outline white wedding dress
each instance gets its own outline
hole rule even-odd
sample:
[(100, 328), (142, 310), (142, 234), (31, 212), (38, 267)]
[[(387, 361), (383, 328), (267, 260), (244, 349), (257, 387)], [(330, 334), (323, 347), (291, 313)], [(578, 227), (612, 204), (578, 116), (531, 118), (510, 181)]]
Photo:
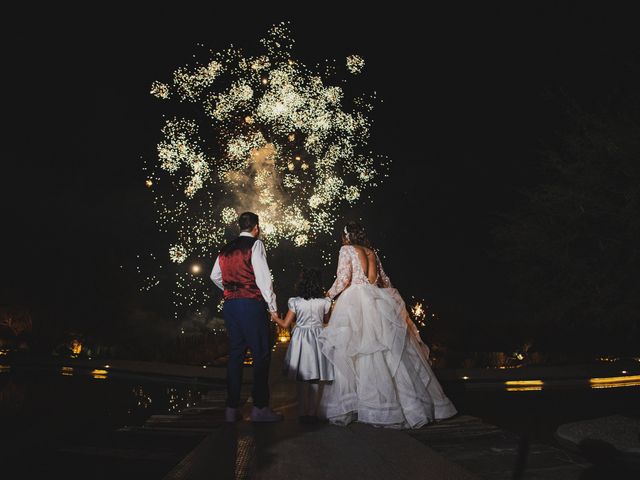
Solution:
[(394, 428), (418, 428), (433, 421), (451, 417), (458, 411), (444, 393), (430, 366), (428, 359), (429, 349), (421, 340), (418, 332), (406, 309), (405, 303), (386, 275), (376, 254), (378, 280), (372, 285), (364, 273), (355, 248), (347, 245), (341, 248), (336, 280), (327, 295), (332, 299), (339, 295), (332, 312), (329, 323), (319, 336), (322, 352), (334, 366), (334, 381), (326, 385), (320, 403), (319, 415), (334, 424), (346, 425), (353, 421)]

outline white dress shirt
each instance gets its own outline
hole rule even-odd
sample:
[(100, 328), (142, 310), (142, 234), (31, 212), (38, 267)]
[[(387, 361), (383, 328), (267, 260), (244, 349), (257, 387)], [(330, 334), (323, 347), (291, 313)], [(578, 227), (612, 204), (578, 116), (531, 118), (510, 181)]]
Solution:
[[(276, 296), (273, 290), (271, 275), (266, 258), (266, 253), (263, 242), (257, 238), (252, 247), (251, 262), (255, 276), (257, 285), (264, 299), (268, 306), (270, 312), (277, 312)], [(222, 279), (222, 274), (219, 263), (219, 256), (216, 260), (210, 277), (215, 284), (219, 288), (224, 291)], [(254, 237), (249, 232), (241, 232), (240, 236)]]

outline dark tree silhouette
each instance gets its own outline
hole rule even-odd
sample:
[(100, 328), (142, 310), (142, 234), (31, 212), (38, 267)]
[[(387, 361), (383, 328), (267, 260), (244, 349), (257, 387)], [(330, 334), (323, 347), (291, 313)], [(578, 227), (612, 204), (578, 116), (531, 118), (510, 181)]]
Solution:
[(626, 105), (620, 106), (621, 95), (613, 95), (604, 106), (587, 109), (574, 100), (561, 99), (562, 120), (557, 133), (548, 141), (538, 157), (538, 181), (522, 190), (522, 202), (516, 210), (504, 216), (504, 221), (495, 231), (495, 253), (510, 280), (509, 305), (514, 331), (523, 339), (530, 335), (538, 348), (554, 350), (574, 349), (592, 352), (635, 352), (640, 344), (640, 252), (640, 131), (638, 101), (625, 94)]

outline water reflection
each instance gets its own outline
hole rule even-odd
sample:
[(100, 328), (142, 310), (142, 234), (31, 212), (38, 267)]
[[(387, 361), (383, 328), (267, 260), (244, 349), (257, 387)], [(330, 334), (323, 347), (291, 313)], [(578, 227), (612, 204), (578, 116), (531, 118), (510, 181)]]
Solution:
[(108, 371), (103, 369), (94, 369), (91, 373), (92, 377), (95, 379), (106, 379), (108, 374)]
[(175, 388), (168, 388), (166, 393), (168, 398), (169, 410), (171, 413), (180, 414), (185, 408), (189, 408), (195, 406), (197, 402), (201, 400), (202, 396), (201, 391), (190, 389), (179, 391)]
[(514, 381), (508, 381), (504, 382), (506, 387), (506, 391), (512, 392), (529, 391), (537, 391), (542, 390), (544, 382), (541, 380), (516, 380)]
[[(42, 419), (43, 424), (67, 420), (67, 425), (72, 425), (80, 431), (95, 422), (105, 427), (116, 428), (127, 426), (140, 426), (152, 415), (177, 415), (197, 404), (211, 388), (197, 384), (166, 383), (158, 379), (149, 378), (127, 379), (127, 375), (115, 374), (103, 368), (87, 369), (65, 365), (54, 370), (13, 368), (7, 366), (0, 371), (0, 421), (10, 418), (18, 428), (20, 422), (14, 414), (35, 425)], [(53, 417), (46, 412), (57, 412)]]
[(153, 401), (150, 395), (146, 392), (142, 386), (138, 385), (131, 390), (133, 394), (136, 402), (136, 407), (143, 409), (148, 409), (152, 405)]
[(465, 391), (478, 390), (489, 390), (513, 392), (551, 390), (557, 390), (576, 389), (581, 390), (587, 388), (596, 389), (613, 388), (636, 387), (640, 387), (640, 375), (629, 372), (623, 369), (618, 376), (583, 378), (550, 378), (546, 380), (538, 379), (522, 379), (503, 381), (498, 379), (464, 376), (457, 377)]
[(0, 384), (0, 413), (6, 410), (8, 415), (12, 415), (21, 408), (25, 400), (25, 390), (24, 385), (17, 383), (11, 378), (8, 375)]
[[(50, 472), (68, 472), (69, 465), (74, 465), (74, 470), (89, 478), (129, 478), (130, 474), (110, 475), (126, 470), (125, 463), (134, 459), (128, 453), (135, 455), (147, 452), (168, 452), (166, 459), (153, 460), (153, 467), (171, 469), (174, 456), (188, 453), (200, 437), (183, 436), (165, 441), (165, 435), (154, 437), (158, 442), (149, 442), (147, 422), (152, 416), (174, 415), (194, 405), (209, 390), (215, 388), (194, 383), (169, 382), (165, 379), (112, 372), (102, 368), (90, 369), (67, 365), (44, 369), (14, 365), (9, 372), (0, 375), (0, 424), (2, 428), (3, 445), (0, 472), (6, 474), (0, 478), (46, 478)], [(109, 455), (113, 452), (124, 452), (125, 456), (99, 457), (93, 456), (103, 451)], [(21, 472), (12, 476), (8, 472)], [(135, 459), (146, 463), (141, 457)]]
[(606, 388), (612, 388), (631, 387), (640, 386), (640, 375), (627, 375), (625, 376), (607, 377), (593, 378), (589, 379), (590, 386), (595, 389)]

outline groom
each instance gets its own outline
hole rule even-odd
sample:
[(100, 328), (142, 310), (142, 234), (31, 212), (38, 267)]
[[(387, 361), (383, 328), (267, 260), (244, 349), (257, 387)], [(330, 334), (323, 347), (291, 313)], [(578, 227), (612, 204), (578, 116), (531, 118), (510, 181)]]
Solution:
[(270, 324), (267, 314), (267, 306), (272, 319), (278, 318), (276, 300), (263, 242), (257, 238), (260, 233), (259, 218), (255, 213), (245, 212), (240, 215), (238, 221), (241, 232), (239, 236), (224, 247), (217, 258), (210, 278), (224, 293), (224, 306), (223, 315), (229, 338), (230, 348), (227, 370), (227, 403), (225, 418), (227, 422), (233, 422), (242, 418), (239, 411), (243, 364), (247, 346), (251, 351), (253, 359), (253, 385), (252, 392), (253, 406), (250, 417), (253, 422), (271, 422), (281, 420), (282, 416), (269, 408), (269, 391), (268, 380), (271, 350), (270, 339)]

